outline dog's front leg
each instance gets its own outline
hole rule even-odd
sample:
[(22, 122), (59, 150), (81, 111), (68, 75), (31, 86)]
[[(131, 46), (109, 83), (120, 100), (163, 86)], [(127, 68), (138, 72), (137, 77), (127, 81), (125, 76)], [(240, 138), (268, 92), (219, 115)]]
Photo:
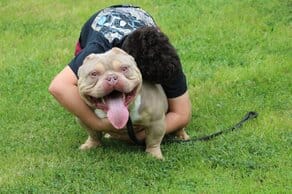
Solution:
[(100, 140), (102, 136), (102, 133), (98, 131), (88, 128), (79, 118), (76, 118), (77, 122), (84, 128), (87, 130), (88, 136), (89, 134), (87, 141), (86, 139), (85, 143), (80, 146), (80, 149), (83, 150), (87, 150), (93, 148), (97, 148), (95, 147), (101, 146), (101, 142)]
[(158, 159), (163, 159), (163, 157), (160, 146), (165, 133), (165, 127), (164, 118), (162, 119), (151, 123), (151, 125), (146, 130), (146, 152), (155, 157)]

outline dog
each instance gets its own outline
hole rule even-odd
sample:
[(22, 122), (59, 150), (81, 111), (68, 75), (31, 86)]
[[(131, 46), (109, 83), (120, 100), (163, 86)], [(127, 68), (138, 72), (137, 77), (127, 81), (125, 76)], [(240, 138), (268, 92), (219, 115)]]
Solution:
[[(166, 96), (162, 88), (159, 84), (153, 84), (142, 80), (142, 76), (133, 57), (122, 50), (116, 47), (104, 53), (100, 54), (91, 54), (85, 58), (83, 63), (78, 70), (78, 87), (80, 95), (87, 105), (93, 109), (99, 118), (107, 117), (111, 124), (116, 128), (116, 132), (105, 132), (118, 138), (117, 134), (125, 134), (126, 130), (126, 124), (130, 115), (134, 126), (140, 126), (137, 128), (134, 127), (136, 131), (141, 130), (145, 130), (146, 137), (145, 141), (146, 147), (146, 152), (159, 159), (163, 159), (163, 157), (160, 146), (165, 133), (165, 114), (167, 113), (168, 105)], [(101, 145), (101, 132), (87, 128), (89, 137), (86, 141), (80, 148), (83, 150), (92, 148)], [(82, 127), (86, 125), (81, 123)]]

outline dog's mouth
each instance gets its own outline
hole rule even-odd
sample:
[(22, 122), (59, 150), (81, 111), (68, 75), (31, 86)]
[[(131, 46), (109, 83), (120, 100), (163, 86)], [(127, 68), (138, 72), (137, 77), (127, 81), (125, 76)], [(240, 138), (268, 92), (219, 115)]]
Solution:
[(126, 93), (122, 92), (115, 90), (114, 90), (110, 93), (102, 97), (97, 98), (93, 96), (89, 95), (86, 96), (87, 100), (92, 104), (94, 104), (95, 108), (100, 109), (106, 112), (109, 110), (109, 102), (116, 101), (122, 102), (125, 107), (128, 107), (131, 102), (133, 101), (136, 95), (137, 90), (138, 86), (131, 91), (132, 92)]
[(128, 93), (126, 93), (115, 90), (108, 94), (108, 95), (98, 98), (91, 96), (87, 96), (87, 99), (93, 104), (94, 104), (97, 109), (101, 109), (107, 113), (107, 118), (116, 129), (120, 129), (124, 128), (128, 120), (129, 116), (128, 106), (134, 99), (136, 95), (137, 90), (137, 86), (135, 89)]

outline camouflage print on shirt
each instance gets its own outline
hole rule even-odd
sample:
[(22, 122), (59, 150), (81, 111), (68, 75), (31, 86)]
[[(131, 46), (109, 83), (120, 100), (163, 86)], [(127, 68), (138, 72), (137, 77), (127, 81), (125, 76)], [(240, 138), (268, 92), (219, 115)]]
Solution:
[(108, 7), (110, 8), (103, 9), (96, 17), (93, 22), (91, 26), (93, 30), (97, 31), (103, 34), (106, 39), (111, 43), (116, 38), (120, 40), (127, 35), (136, 29), (143, 26), (156, 26), (154, 21), (150, 15), (143, 10), (139, 8), (133, 7)]

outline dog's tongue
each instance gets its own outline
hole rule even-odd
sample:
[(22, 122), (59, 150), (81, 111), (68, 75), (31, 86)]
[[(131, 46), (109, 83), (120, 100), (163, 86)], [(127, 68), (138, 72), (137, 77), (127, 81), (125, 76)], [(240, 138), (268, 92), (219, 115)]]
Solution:
[(113, 97), (110, 97), (106, 100), (108, 107), (107, 117), (113, 126), (118, 129), (124, 128), (127, 122), (129, 117), (129, 113), (127, 108), (124, 104), (122, 96), (118, 96)]

